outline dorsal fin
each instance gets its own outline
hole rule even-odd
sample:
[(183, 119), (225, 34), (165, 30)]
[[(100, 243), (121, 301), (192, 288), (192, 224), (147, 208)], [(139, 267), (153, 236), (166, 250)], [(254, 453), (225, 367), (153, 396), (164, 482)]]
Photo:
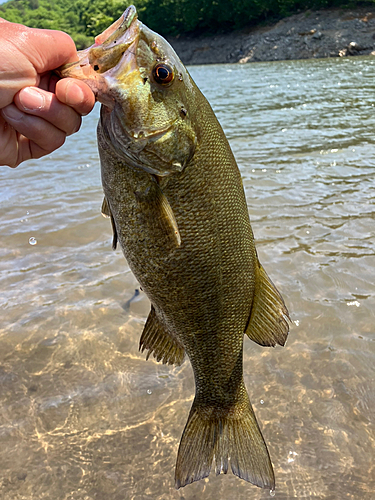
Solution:
[(253, 304), (248, 325), (245, 332), (251, 340), (263, 346), (285, 345), (289, 329), (288, 319), (290, 321), (289, 313), (280, 294), (257, 259), (256, 280)]
[(170, 364), (181, 365), (184, 359), (185, 352), (184, 349), (176, 339), (166, 331), (164, 326), (160, 322), (152, 305), (151, 310), (148, 317), (140, 340), (140, 344), (139, 348), (142, 352), (147, 349), (148, 351), (146, 359), (148, 359), (151, 352), (158, 362), (161, 360), (165, 364)]
[(102, 215), (106, 218), (110, 218), (111, 220), (112, 231), (113, 231), (112, 249), (115, 250), (117, 246), (118, 237), (116, 228), (113, 216), (108, 203), (105, 197), (104, 197), (101, 210)]

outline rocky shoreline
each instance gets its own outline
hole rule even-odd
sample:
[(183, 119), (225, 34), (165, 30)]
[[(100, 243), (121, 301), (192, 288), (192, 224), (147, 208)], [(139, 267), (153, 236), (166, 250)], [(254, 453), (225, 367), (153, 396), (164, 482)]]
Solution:
[(185, 64), (246, 63), (261, 61), (268, 61), (349, 56), (375, 54), (375, 6), (351, 10), (343, 9), (333, 9), (314, 11), (308, 11), (283, 19), (276, 24), (244, 30), (221, 35), (210, 36), (182, 36), (168, 39)]

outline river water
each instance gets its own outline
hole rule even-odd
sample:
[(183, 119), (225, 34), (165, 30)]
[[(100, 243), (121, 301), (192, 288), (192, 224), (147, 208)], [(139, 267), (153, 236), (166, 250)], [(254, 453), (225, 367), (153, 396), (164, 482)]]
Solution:
[[(245, 382), (271, 454), (277, 480), (276, 499), (375, 499), (375, 256), (375, 59), (356, 58), (191, 67), (192, 75), (213, 106), (229, 138), (241, 170), (261, 262), (284, 296), (294, 322), (286, 347), (262, 348), (245, 338), (244, 357)], [(1, 288), (0, 361), (0, 498), (7, 500), (71, 500), (268, 499), (270, 494), (231, 475), (210, 477), (179, 490), (174, 489), (174, 468), (178, 446), (193, 397), (194, 381), (188, 360), (180, 368), (166, 367), (138, 352), (138, 341), (150, 307), (119, 250), (112, 252), (110, 223), (100, 215), (102, 196), (95, 131), (99, 108), (84, 120), (82, 130), (51, 156), (10, 169), (0, 168), (0, 284)]]

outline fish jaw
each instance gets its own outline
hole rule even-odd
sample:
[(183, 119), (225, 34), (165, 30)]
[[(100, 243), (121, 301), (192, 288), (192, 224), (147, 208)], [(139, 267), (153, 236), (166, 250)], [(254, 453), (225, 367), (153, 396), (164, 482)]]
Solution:
[[(103, 129), (108, 147), (112, 148), (120, 158), (135, 167), (139, 167), (152, 174), (163, 176), (182, 171), (193, 155), (197, 144), (198, 125), (194, 121), (194, 117), (189, 107), (190, 97), (195, 88), (185, 68), (167, 41), (138, 21), (135, 7), (130, 6), (119, 19), (95, 39), (95, 44), (85, 50), (78, 52), (79, 61), (68, 64), (59, 69), (60, 76), (80, 79), (88, 85), (106, 109), (102, 109), (100, 125)], [(155, 81), (155, 73), (159, 68), (173, 77), (167, 83)]]
[(95, 43), (86, 49), (78, 51), (78, 61), (66, 64), (57, 70), (58, 76), (73, 78), (84, 81), (92, 90), (97, 100), (111, 109), (114, 108), (116, 97), (115, 87), (112, 74), (118, 72), (118, 66), (121, 65), (121, 73), (126, 74), (132, 74), (136, 69), (136, 62), (133, 56), (139, 36), (139, 31), (141, 23), (137, 20), (137, 15), (135, 7), (131, 5), (125, 11), (120, 18), (116, 21), (102, 33), (95, 38)]

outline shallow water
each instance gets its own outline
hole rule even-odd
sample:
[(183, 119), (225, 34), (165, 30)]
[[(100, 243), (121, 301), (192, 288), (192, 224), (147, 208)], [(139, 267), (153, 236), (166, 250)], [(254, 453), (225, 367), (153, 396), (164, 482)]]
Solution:
[[(375, 147), (374, 143), (375, 61), (369, 58), (359, 58), (194, 67), (190, 72), (212, 104), (228, 136), (241, 168), (260, 260), (284, 296), (294, 321), (287, 346), (273, 349), (259, 347), (246, 338), (244, 352), (245, 381), (274, 463), (277, 485), (275, 499), (373, 499), (375, 494), (375, 312), (375, 226)], [(95, 131), (99, 108), (84, 120), (83, 128), (52, 156), (11, 169), (0, 168), (0, 284), (1, 288), (0, 371), (0, 497), (7, 500), (36, 499), (72, 500), (267, 499), (271, 495), (231, 475), (211, 477), (176, 491), (173, 482), (177, 448), (193, 397), (194, 381), (188, 360), (179, 369), (163, 366), (137, 352), (139, 339), (150, 305), (138, 286), (120, 251), (112, 252), (110, 223), (100, 215), (102, 196)]]

